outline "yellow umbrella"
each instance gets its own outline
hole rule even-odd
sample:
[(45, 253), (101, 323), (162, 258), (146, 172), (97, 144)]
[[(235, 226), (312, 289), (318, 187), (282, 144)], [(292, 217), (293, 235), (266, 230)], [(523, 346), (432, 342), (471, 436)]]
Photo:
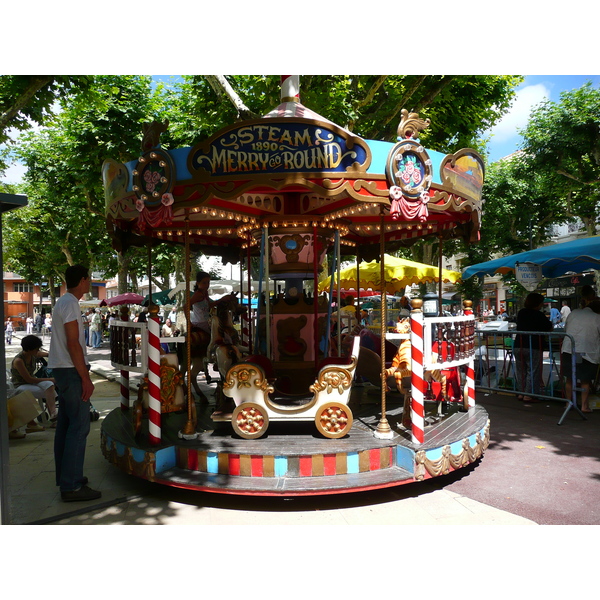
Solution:
[[(401, 258), (397, 258), (386, 254), (384, 258), (385, 278), (385, 293), (401, 292), (406, 285), (420, 283), (439, 282), (439, 268), (436, 266), (418, 263)], [(382, 291), (380, 280), (380, 262), (372, 261), (367, 263), (363, 261), (359, 266), (360, 280), (360, 287), (366, 289), (370, 288), (374, 290)], [(340, 271), (340, 283), (342, 288), (359, 288), (357, 280), (357, 267), (355, 266)], [(442, 268), (442, 281), (448, 283), (455, 283), (461, 279), (461, 273)], [(330, 287), (331, 277), (328, 277), (319, 284), (319, 291), (329, 291)], [(334, 289), (337, 289), (337, 277), (334, 275)]]

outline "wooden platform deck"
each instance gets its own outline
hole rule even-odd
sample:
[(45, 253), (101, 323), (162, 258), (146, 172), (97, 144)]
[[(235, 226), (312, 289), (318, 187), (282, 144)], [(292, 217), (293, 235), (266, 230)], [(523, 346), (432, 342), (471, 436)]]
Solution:
[(483, 407), (477, 406), (463, 413), (457, 405), (451, 405), (443, 419), (436, 418), (437, 407), (436, 403), (426, 403), (425, 443), (416, 447), (411, 441), (411, 433), (401, 425), (402, 409), (399, 395), (389, 394), (387, 417), (393, 432), (393, 439), (382, 440), (372, 436), (381, 417), (378, 397), (365, 387), (354, 390), (350, 405), (354, 414), (354, 423), (348, 435), (339, 439), (327, 439), (318, 432), (313, 422), (272, 422), (264, 437), (252, 440), (242, 439), (235, 434), (230, 423), (214, 423), (209, 419), (214, 407), (198, 405), (198, 430), (203, 430), (195, 440), (181, 440), (178, 435), (187, 419), (187, 414), (177, 413), (162, 416), (162, 444), (153, 447), (148, 443), (147, 420), (142, 426), (142, 435), (136, 441), (131, 423), (131, 411), (114, 410), (104, 420), (102, 426), (102, 444), (105, 457), (113, 464), (131, 474), (166, 485), (222, 493), (262, 495), (311, 495), (350, 492), (399, 485), (443, 474), (471, 463), (481, 457), (489, 439), (489, 419)]

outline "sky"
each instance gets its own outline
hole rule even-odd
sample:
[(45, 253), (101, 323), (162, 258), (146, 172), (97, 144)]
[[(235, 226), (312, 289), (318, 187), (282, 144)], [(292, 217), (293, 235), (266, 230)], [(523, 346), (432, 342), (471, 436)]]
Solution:
[[(517, 94), (511, 109), (496, 126), (484, 135), (490, 135), (490, 141), (488, 145), (490, 162), (493, 162), (519, 149), (521, 138), (518, 131), (526, 126), (532, 108), (546, 99), (556, 102), (560, 100), (561, 92), (579, 88), (590, 80), (595, 87), (600, 86), (600, 75), (534, 75), (525, 77), (525, 81), (517, 88)], [(25, 170), (22, 165), (16, 164), (11, 166), (0, 180), (9, 183), (19, 183)]]
[(600, 75), (535, 75), (526, 77), (524, 82), (517, 89), (517, 95), (510, 110), (497, 125), (488, 132), (492, 136), (488, 145), (490, 162), (493, 162), (519, 149), (522, 139), (518, 132), (526, 126), (530, 114), (533, 107), (548, 99), (554, 102), (559, 102), (561, 92), (570, 91), (581, 87), (590, 80), (595, 88), (600, 85)]

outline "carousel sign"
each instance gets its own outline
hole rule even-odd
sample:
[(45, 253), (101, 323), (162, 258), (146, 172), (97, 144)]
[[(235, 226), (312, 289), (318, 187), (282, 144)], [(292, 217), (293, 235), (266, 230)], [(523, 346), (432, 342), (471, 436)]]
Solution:
[(242, 173), (331, 172), (343, 172), (357, 165), (363, 168), (369, 157), (368, 147), (359, 139), (338, 128), (327, 127), (322, 124), (297, 123), (261, 122), (247, 123), (230, 128), (204, 144), (200, 144), (190, 152), (190, 167), (192, 171), (205, 171), (214, 176)]

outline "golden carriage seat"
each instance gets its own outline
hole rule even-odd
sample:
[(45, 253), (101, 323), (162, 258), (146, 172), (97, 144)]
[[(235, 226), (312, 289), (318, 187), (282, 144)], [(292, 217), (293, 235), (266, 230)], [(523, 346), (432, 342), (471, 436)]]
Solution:
[[(169, 413), (186, 409), (187, 405), (183, 388), (183, 375), (180, 370), (177, 355), (173, 353), (161, 355), (160, 371), (161, 387), (160, 401), (162, 413)], [(144, 411), (148, 411), (148, 376), (146, 375), (143, 379), (138, 390), (138, 399), (141, 403)]]
[(263, 355), (258, 354), (254, 354), (245, 358), (244, 362), (254, 364), (260, 366), (264, 372), (265, 376), (270, 383), (273, 385), (276, 379), (276, 374), (271, 360), (267, 357)]
[(323, 395), (325, 401), (334, 401), (344, 404), (348, 403), (350, 393), (358, 361), (361, 344), (361, 338), (354, 335), (349, 356), (345, 357), (331, 357), (323, 360), (319, 372), (315, 381), (310, 387), (310, 391), (314, 393), (318, 402), (321, 403)]
[[(236, 407), (245, 402), (264, 403), (265, 399), (274, 389), (265, 370), (272, 372), (272, 367), (265, 362), (269, 360), (264, 357), (254, 356), (255, 362), (244, 361), (235, 365), (228, 370), (227, 376), (222, 385), (222, 391), (225, 396), (233, 399)], [(256, 360), (259, 358), (265, 358), (265, 360)]]
[(322, 363), (316, 379), (307, 392), (302, 394), (287, 394), (277, 390), (275, 386), (275, 374), (269, 360), (262, 356), (253, 356), (254, 362), (245, 361), (236, 365), (229, 370), (226, 380), (223, 385), (223, 393), (234, 400), (237, 407), (244, 402), (270, 403), (283, 406), (301, 406), (311, 401), (316, 396), (329, 395), (338, 402), (347, 403), (358, 359), (358, 355), (360, 348), (360, 339), (357, 335), (353, 341), (351, 354), (347, 357), (325, 359)]

